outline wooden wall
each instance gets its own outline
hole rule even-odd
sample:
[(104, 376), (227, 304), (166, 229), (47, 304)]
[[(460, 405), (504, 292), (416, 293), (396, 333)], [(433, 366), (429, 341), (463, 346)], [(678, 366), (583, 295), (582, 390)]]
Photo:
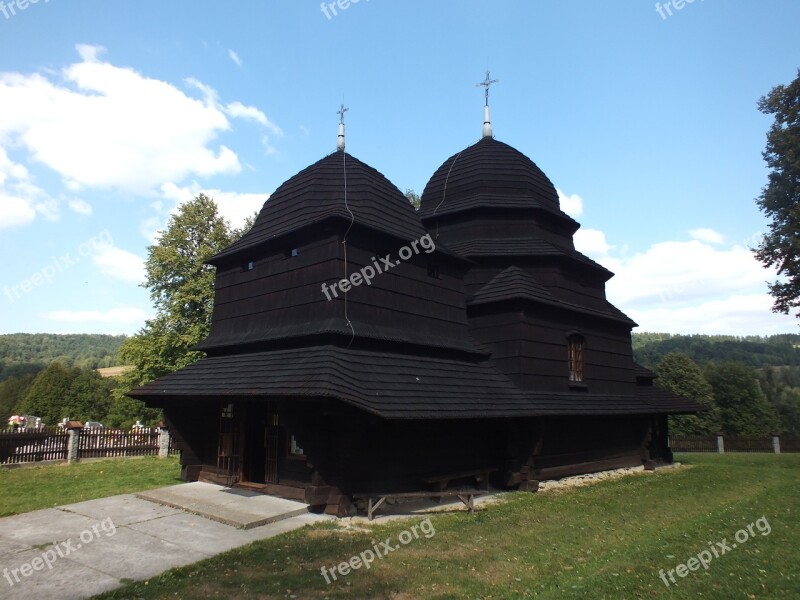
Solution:
[[(347, 319), (355, 326), (367, 324), (355, 333), (427, 345), (452, 346), (461, 350), (475, 350), (468, 338), (463, 282), (463, 263), (458, 259), (434, 252), (428, 253), (418, 244), (419, 251), (406, 261), (399, 260), (398, 249), (407, 244), (387, 236), (380, 236), (356, 227), (348, 235), (346, 264), (341, 230), (310, 232), (303, 243), (287, 241), (237, 264), (229, 264), (218, 269), (211, 335), (200, 347), (212, 353), (227, 346), (308, 335), (331, 330), (350, 333)], [(368, 266), (374, 269), (375, 257), (381, 270), (385, 268), (377, 256), (378, 251), (390, 254), (392, 263), (401, 263), (382, 273), (377, 273), (369, 285), (363, 283), (345, 293), (337, 287), (328, 300), (322, 289), (323, 282), (329, 287), (343, 278)], [(252, 260), (255, 268), (247, 271), (243, 265)], [(438, 276), (430, 276), (428, 267), (435, 267)], [(289, 250), (298, 249), (298, 256), (289, 256)]]

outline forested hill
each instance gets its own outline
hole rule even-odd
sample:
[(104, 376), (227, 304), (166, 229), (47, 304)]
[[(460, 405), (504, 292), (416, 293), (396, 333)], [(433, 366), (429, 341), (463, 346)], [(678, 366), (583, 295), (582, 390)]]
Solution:
[(686, 354), (699, 364), (710, 362), (737, 362), (756, 368), (771, 366), (800, 366), (800, 335), (788, 334), (769, 336), (750, 336), (744, 337), (701, 335), (678, 335), (642, 332), (632, 334), (634, 355), (638, 363), (649, 368), (655, 368), (666, 354), (674, 351)]
[(12, 376), (20, 376), (38, 371), (57, 361), (66, 366), (89, 368), (116, 366), (116, 354), (126, 336), (120, 336), (85, 334), (29, 334), (19, 333), (0, 335), (0, 382)]

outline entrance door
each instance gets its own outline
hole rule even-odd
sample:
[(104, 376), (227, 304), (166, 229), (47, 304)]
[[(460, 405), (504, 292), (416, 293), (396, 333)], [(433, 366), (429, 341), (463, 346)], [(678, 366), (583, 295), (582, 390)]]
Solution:
[(240, 457), (238, 412), (234, 413), (234, 404), (225, 402), (221, 407), (217, 461), (217, 467), (226, 481), (225, 485), (230, 486), (237, 482), (239, 478)]
[(245, 450), (243, 474), (245, 481), (261, 484), (277, 484), (279, 480), (279, 462), (282, 457), (281, 451), (283, 440), (283, 435), (276, 406), (272, 403), (250, 403), (247, 408), (244, 432), (245, 437), (244, 444)]

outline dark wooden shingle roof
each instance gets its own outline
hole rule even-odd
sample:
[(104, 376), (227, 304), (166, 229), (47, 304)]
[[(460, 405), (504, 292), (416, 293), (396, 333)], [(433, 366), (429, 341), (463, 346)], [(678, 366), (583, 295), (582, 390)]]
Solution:
[(488, 239), (468, 239), (461, 241), (450, 241), (448, 247), (454, 252), (466, 258), (487, 257), (518, 257), (522, 256), (541, 257), (546, 256), (566, 258), (586, 266), (603, 275), (606, 279), (610, 279), (613, 275), (609, 270), (577, 251), (563, 246), (556, 245), (541, 239), (533, 238), (492, 238)]
[(543, 209), (563, 221), (574, 223), (572, 219), (560, 210), (557, 192), (551, 181), (534, 162), (517, 150), (502, 142), (487, 137), (447, 159), (431, 177), (421, 196), (422, 202), (419, 213), (423, 220), (430, 218), (483, 207), (506, 209), (511, 208)]
[(471, 362), (439, 357), (402, 354), (332, 346), (312, 347), (206, 358), (130, 392), (131, 397), (143, 399), (247, 397), (265, 400), (272, 398), (300, 399), (326, 397), (340, 400), (387, 419), (501, 418), (553, 415), (649, 414), (694, 411), (698, 406), (661, 390), (646, 387), (640, 395), (611, 395), (576, 393), (522, 392), (487, 362)]
[(339, 151), (329, 155), (305, 169), (281, 185), (264, 205), (250, 231), (238, 241), (209, 261), (213, 264), (225, 258), (255, 247), (310, 225), (334, 218), (354, 222), (405, 241), (419, 239), (425, 235), (425, 231), (407, 198), (387, 179), (378, 171), (347, 153)]
[(603, 300), (597, 300), (590, 304), (586, 302), (579, 304), (554, 296), (532, 276), (519, 267), (510, 266), (489, 281), (467, 301), (469, 307), (511, 300), (526, 300), (554, 306), (568, 310), (601, 317), (625, 323), (632, 326), (637, 325), (629, 317), (610, 303)]
[(548, 290), (522, 269), (512, 265), (489, 281), (486, 285), (473, 295), (468, 302), (469, 306), (513, 299), (525, 299), (553, 304), (559, 304), (559, 300), (552, 295)]

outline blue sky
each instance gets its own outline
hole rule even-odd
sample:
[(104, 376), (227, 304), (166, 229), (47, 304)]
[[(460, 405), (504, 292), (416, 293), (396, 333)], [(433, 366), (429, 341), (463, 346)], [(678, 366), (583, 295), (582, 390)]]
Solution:
[(338, 106), (347, 104), (347, 151), (381, 171), (400, 188), (419, 191), (444, 159), (479, 139), (484, 96), (475, 86), (489, 66), (500, 82), (491, 89), (494, 135), (534, 159), (563, 195), (562, 206), (584, 226), (576, 236), (577, 247), (618, 274), (607, 286), (609, 299), (638, 322), (642, 332), (765, 334), (796, 331), (796, 318), (772, 314), (765, 281), (773, 278), (748, 253), (767, 225), (754, 203), (768, 176), (761, 155), (770, 119), (756, 110), (757, 99), (778, 84), (791, 82), (800, 66), (800, 4), (793, 0), (753, 1), (708, 0), (655, 2), (597, 2), (363, 0), (322, 8), (319, 1), (162, 2), (51, 0), (3, 2), (0, 13), (0, 331), (134, 333), (152, 312), (146, 290), (140, 287), (147, 247), (179, 204), (203, 190), (214, 197), (234, 225), (259, 208), (280, 183), (335, 149)]

